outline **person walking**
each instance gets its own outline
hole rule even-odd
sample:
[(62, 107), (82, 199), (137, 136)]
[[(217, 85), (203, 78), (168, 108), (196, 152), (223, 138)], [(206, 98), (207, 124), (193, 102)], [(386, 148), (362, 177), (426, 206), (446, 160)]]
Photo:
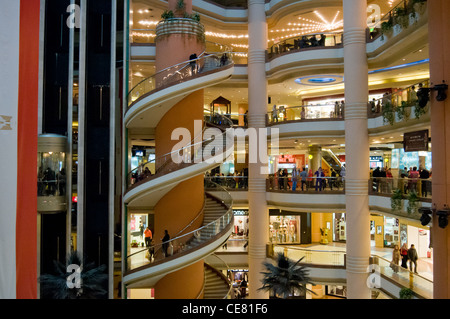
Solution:
[(149, 227), (147, 226), (144, 232), (145, 240), (145, 244), (147, 248), (150, 246), (152, 239), (152, 233)]
[(430, 177), (430, 175), (429, 171), (425, 168), (421, 168), (420, 171), (420, 179), (422, 180), (421, 183), (421, 189), (422, 197), (427, 197), (428, 193), (428, 185), (429, 181), (426, 180)]
[(298, 180), (297, 182), (298, 175), (296, 167), (294, 167), (294, 168), (291, 175), (292, 183), (292, 191), (295, 191), (297, 186), (297, 184)]
[(322, 191), (322, 179), (325, 175), (320, 166), (317, 171), (313, 174), (316, 176), (315, 190), (318, 191)]
[(167, 257), (168, 253), (168, 248), (169, 244), (168, 241), (170, 240), (170, 236), (168, 232), (168, 230), (164, 230), (164, 237), (162, 239), (162, 246), (163, 252), (165, 257)]
[(402, 260), (401, 263), (401, 267), (408, 269), (407, 265), (408, 255), (408, 251), (406, 243), (404, 243), (401, 248), (400, 251), (401, 256)]
[(301, 179), (301, 190), (304, 191), (304, 187), (306, 184), (306, 190), (307, 188), (306, 180), (307, 174), (307, 172), (305, 167), (303, 167), (303, 171), (302, 172), (301, 171), (299, 175)]
[(275, 121), (278, 122), (278, 113), (277, 106), (275, 105), (273, 105), (272, 114), (272, 122), (274, 123)]
[(396, 246), (395, 244), (393, 252), (392, 259), (390, 266), (396, 274), (398, 272), (399, 268), (400, 254), (400, 250), (397, 244)]
[(417, 263), (418, 255), (416, 250), (414, 244), (412, 244), (407, 254), (408, 255), (410, 271), (412, 272), (413, 270), (413, 263), (414, 265), (414, 273), (417, 273)]

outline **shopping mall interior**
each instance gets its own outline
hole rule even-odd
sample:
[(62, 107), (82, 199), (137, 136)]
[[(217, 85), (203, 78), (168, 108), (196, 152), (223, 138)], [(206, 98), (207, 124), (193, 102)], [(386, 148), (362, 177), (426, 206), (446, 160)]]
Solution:
[[(44, 279), (55, 272), (54, 262), (67, 263), (67, 256), (76, 251), (106, 274), (95, 297), (110, 299), (274, 299), (282, 296), (273, 289), (262, 289), (266, 262), (276, 264), (281, 255), (307, 268), (309, 276), (300, 290), (292, 290), (289, 299), (448, 299), (450, 295), (447, 223), (450, 171), (446, 164), (450, 102), (446, 95), (450, 71), (448, 38), (450, 5), (446, 0), (197, 0), (34, 0), (31, 9), (18, 4), (0, 5), (0, 46), (9, 48), (0, 57), (16, 61), (7, 67), (0, 65), (0, 98), (16, 90), (14, 111), (0, 105), (0, 137), (14, 154), (0, 161), (5, 178), (0, 184), (6, 190), (1, 199), (10, 211), (0, 223), (20, 225), (0, 231), (0, 238), (17, 248), (0, 252), (0, 298), (58, 298)], [(19, 236), (30, 234), (32, 247), (21, 251)], [(15, 40), (1, 40), (7, 26), (14, 25)], [(34, 22), (35, 35), (23, 31)], [(24, 260), (25, 254), (37, 257), (32, 264)], [(6, 79), (8, 73), (18, 79), (18, 85)], [(23, 85), (24, 77), (33, 78), (33, 84)], [(402, 253), (418, 258), (414, 263)], [(24, 279), (13, 279), (30, 270)], [(9, 170), (10, 161), (18, 164)]]

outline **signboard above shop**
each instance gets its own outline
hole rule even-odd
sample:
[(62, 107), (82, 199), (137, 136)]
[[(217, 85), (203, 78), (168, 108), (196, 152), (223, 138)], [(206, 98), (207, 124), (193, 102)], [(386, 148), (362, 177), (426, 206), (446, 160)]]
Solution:
[(421, 130), (423, 131), (418, 131), (414, 132), (404, 133), (404, 150), (405, 152), (409, 152), (428, 151), (429, 149), (428, 145), (429, 139), (429, 131), (427, 130)]

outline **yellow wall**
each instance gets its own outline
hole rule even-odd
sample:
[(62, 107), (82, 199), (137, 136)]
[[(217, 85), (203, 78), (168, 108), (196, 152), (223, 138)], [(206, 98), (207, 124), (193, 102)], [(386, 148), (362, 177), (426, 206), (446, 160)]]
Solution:
[(155, 299), (192, 299), (196, 298), (202, 289), (204, 281), (204, 263), (203, 260), (192, 265), (167, 275), (158, 282), (155, 287)]
[[(375, 216), (371, 215), (370, 218), (371, 222), (373, 220), (375, 223), (375, 247), (382, 248), (384, 247), (384, 217), (382, 216)], [(381, 234), (377, 234), (377, 227), (380, 226), (381, 226)]]
[(329, 222), (330, 228), (328, 232), (327, 238), (330, 243), (333, 241), (333, 214), (331, 213), (311, 213), (311, 239), (313, 243), (319, 243), (321, 239), (321, 233), (320, 228), (326, 228), (327, 224), (327, 222)]

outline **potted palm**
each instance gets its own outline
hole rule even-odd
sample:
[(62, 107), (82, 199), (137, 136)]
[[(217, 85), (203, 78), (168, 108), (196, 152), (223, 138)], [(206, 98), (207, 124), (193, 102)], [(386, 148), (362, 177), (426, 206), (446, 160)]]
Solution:
[[(103, 265), (96, 268), (94, 262), (86, 263), (85, 258), (81, 257), (78, 253), (74, 251), (68, 257), (65, 264), (54, 260), (55, 270), (53, 274), (44, 274), (39, 277), (39, 281), (41, 285), (41, 297), (51, 299), (100, 299), (107, 298), (107, 292), (104, 287), (106, 287), (108, 280), (108, 276), (105, 272), (107, 266)], [(69, 265), (82, 270), (78, 273), (78, 278), (74, 276), (73, 268), (69, 269)], [(79, 284), (72, 283), (78, 279)]]
[(264, 276), (262, 281), (263, 286), (257, 290), (271, 291), (276, 298), (289, 299), (293, 299), (296, 292), (303, 296), (307, 291), (314, 294), (316, 293), (306, 287), (307, 284), (314, 284), (310, 281), (308, 269), (300, 264), (304, 257), (295, 262), (289, 259), (282, 253), (278, 253), (277, 258), (277, 264), (273, 265), (272, 263), (266, 262), (262, 263), (267, 268), (267, 272), (261, 272)]

